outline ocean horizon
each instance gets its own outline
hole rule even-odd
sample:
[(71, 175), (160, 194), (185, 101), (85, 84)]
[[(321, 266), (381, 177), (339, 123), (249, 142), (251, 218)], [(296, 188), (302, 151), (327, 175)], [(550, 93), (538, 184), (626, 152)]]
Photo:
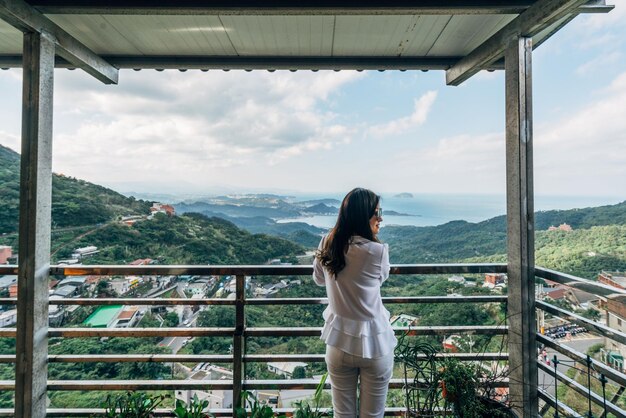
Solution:
[[(395, 194), (381, 194), (381, 206), (383, 210), (383, 227), (393, 225), (428, 226), (440, 225), (452, 221), (460, 220), (475, 223), (506, 214), (506, 197), (502, 195), (461, 195), (413, 194), (413, 197), (399, 197)], [(599, 196), (535, 196), (535, 211), (562, 210), (609, 205), (620, 203), (626, 198)], [(278, 223), (301, 222), (323, 228), (332, 228), (336, 221), (336, 215), (317, 215), (276, 220)], [(303, 201), (321, 199), (334, 199), (341, 200), (344, 195), (326, 194), (303, 194), (295, 197), (294, 201)], [(411, 216), (385, 215), (390, 211), (394, 211)]]

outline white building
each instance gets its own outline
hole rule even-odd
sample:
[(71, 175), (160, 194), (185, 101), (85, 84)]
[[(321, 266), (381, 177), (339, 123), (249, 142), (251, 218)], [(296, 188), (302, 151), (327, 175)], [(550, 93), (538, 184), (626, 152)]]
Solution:
[[(175, 395), (177, 400), (182, 400), (188, 405), (196, 395), (200, 401), (206, 400), (209, 402), (208, 409), (214, 409), (231, 408), (233, 404), (233, 395), (232, 390), (227, 390), (218, 389), (214, 390), (177, 390)], [(197, 381), (212, 380), (232, 380), (233, 374), (231, 370), (221, 367), (213, 365), (208, 365), (202, 369), (194, 371), (188, 379)]]
[(292, 378), (294, 371), (297, 367), (301, 367), (305, 368), (309, 365), (307, 363), (299, 362), (267, 362), (268, 371), (269, 371), (278, 375), (284, 376), (288, 378)]
[(98, 247), (94, 246), (86, 246), (88, 247), (84, 247), (75, 249), (73, 255), (72, 253), (72, 258), (75, 259), (79, 259), (99, 253)]
[(0, 327), (6, 327), (15, 324), (17, 319), (17, 309), (13, 309), (0, 313)]

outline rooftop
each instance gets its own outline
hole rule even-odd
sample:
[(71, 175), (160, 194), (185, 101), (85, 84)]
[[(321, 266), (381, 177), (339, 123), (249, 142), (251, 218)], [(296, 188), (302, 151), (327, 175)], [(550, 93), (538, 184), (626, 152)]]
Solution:
[(88, 317), (83, 323), (88, 326), (96, 328), (106, 328), (111, 321), (115, 319), (120, 311), (122, 310), (123, 306), (119, 305), (113, 305), (111, 306), (101, 306)]

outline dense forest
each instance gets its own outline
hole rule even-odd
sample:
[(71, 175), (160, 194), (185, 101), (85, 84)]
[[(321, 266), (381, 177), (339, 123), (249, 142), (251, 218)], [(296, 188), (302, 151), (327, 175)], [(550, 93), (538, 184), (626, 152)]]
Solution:
[[(110, 189), (81, 180), (54, 173), (52, 180), (52, 222), (53, 228), (93, 225), (105, 222), (119, 216), (141, 214), (147, 214), (152, 203), (124, 196)], [(19, 189), (20, 155), (8, 148), (0, 145), (0, 205), (3, 209), (0, 213), (0, 233), (11, 233), (17, 231), (19, 211)]]
[[(536, 213), (536, 264), (542, 266), (589, 278), (595, 278), (600, 270), (626, 270), (626, 202), (615, 205), (592, 208), (540, 212)], [(478, 223), (471, 223), (464, 221), (455, 221), (433, 227), (388, 226), (381, 230), (380, 238), (390, 244), (390, 255), (392, 263), (496, 262), (504, 262), (506, 258), (506, 218), (501, 216)], [(548, 231), (549, 226), (567, 223), (574, 229), (571, 231)]]
[(282, 258), (286, 260), (292, 260), (294, 256), (304, 252), (303, 248), (287, 240), (260, 234), (254, 235), (238, 228), (233, 224), (219, 218), (208, 218), (203, 215), (190, 213), (180, 216), (170, 216), (158, 214), (151, 220), (140, 221), (131, 226), (115, 223), (99, 228), (87, 236), (71, 241), (71, 245), (67, 245), (59, 249), (55, 257), (60, 260), (69, 257), (73, 248), (91, 245), (97, 246), (100, 252), (87, 260), (89, 264), (124, 264), (139, 258), (150, 258), (158, 260), (160, 264), (262, 264), (273, 258)]

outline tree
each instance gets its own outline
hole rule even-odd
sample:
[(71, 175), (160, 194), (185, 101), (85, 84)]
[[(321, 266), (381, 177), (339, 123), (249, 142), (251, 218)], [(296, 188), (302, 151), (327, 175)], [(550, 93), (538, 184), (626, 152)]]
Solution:
[(293, 379), (301, 379), (306, 378), (306, 371), (305, 367), (299, 366), (298, 366), (294, 368), (294, 370), (292, 376)]
[(164, 326), (169, 327), (177, 327), (179, 323), (179, 317), (177, 313), (173, 312), (169, 312), (163, 317), (164, 321)]

